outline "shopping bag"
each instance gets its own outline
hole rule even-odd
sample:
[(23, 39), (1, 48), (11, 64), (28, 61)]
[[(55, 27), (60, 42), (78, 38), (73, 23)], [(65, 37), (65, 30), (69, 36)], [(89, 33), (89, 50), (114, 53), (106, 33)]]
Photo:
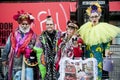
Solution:
[(106, 71), (110, 72), (113, 71), (113, 59), (112, 61), (111, 56), (106, 56), (104, 60), (103, 61), (103, 70)]

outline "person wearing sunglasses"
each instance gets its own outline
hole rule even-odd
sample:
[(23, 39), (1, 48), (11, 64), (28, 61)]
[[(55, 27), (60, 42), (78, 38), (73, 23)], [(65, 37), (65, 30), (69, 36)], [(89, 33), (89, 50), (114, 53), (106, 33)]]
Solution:
[(90, 21), (89, 21), (82, 25), (78, 31), (78, 32), (81, 36), (81, 37), (86, 45), (86, 50), (85, 57), (88, 58), (96, 58), (96, 59), (98, 63), (98, 80), (102, 80), (102, 73), (103, 67), (102, 69), (103, 65), (102, 67), (103, 61), (103, 57), (104, 53), (106, 57), (107, 56), (111, 54), (110, 50), (109, 52), (110, 44), (110, 43), (114, 37), (115, 38), (118, 34), (119, 32), (120, 34), (120, 28), (119, 28), (115, 26), (104, 22), (100, 22), (99, 19), (100, 21), (102, 11), (101, 7), (97, 2), (93, 2), (86, 10), (86, 12), (89, 17)]

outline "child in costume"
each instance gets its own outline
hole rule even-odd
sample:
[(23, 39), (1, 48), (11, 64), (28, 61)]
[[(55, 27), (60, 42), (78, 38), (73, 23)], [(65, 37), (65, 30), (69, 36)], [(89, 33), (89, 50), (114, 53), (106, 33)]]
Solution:
[(102, 80), (102, 68), (103, 58), (103, 54), (105, 51), (105, 55), (108, 56), (110, 53), (109, 49), (110, 47), (110, 41), (118, 35), (119, 32), (120, 34), (120, 28), (117, 27), (113, 25), (103, 22), (99, 22), (99, 18), (100, 20), (102, 10), (100, 5), (99, 4), (95, 2), (96, 3), (92, 3), (90, 7), (88, 7), (86, 11), (89, 17), (90, 21), (89, 21), (81, 26), (79, 30), (78, 31), (81, 36), (83, 40), (86, 45), (86, 51), (85, 55), (88, 59), (89, 58), (93, 57), (97, 59), (98, 65), (98, 80)]

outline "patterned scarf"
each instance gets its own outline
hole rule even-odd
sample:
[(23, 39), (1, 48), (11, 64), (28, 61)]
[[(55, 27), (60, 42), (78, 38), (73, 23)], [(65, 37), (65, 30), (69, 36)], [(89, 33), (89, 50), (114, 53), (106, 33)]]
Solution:
[[(17, 44), (16, 35), (17, 32), (12, 32), (10, 38), (12, 47), (11, 48), (9, 55), (9, 63), (8, 68), (9, 66), (8, 71), (8, 80), (12, 80), (12, 70), (13, 66), (14, 54), (12, 53), (15, 53), (16, 45)], [(28, 33), (27, 39), (25, 38), (26, 39), (24, 43), (23, 42), (23, 46), (22, 44), (18, 50), (17, 58), (18, 57), (20, 57), (21, 51), (24, 50), (30, 41), (31, 38), (33, 34), (33, 31), (29, 30), (31, 31)]]
[[(30, 31), (20, 42), (16, 42), (18, 41), (15, 39), (19, 37), (18, 34), (20, 33), (16, 34), (16, 33), (13, 32), (11, 36), (11, 40), (12, 48), (15, 50), (17, 46), (16, 54), (17, 52), (17, 57), (20, 57), (21, 53), (24, 53), (25, 48), (26, 48), (30, 41), (32, 37), (33, 33), (33, 31), (31, 29)], [(22, 45), (17, 45), (18, 43)], [(16, 36), (17, 34), (17, 37)]]

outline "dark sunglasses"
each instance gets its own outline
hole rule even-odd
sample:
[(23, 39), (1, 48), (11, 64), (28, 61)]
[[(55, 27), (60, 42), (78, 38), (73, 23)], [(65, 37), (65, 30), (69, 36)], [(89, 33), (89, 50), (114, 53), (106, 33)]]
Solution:
[(46, 24), (48, 27), (50, 25), (51, 26), (54, 24)]
[(27, 23), (22, 23), (22, 25), (30, 25)]

